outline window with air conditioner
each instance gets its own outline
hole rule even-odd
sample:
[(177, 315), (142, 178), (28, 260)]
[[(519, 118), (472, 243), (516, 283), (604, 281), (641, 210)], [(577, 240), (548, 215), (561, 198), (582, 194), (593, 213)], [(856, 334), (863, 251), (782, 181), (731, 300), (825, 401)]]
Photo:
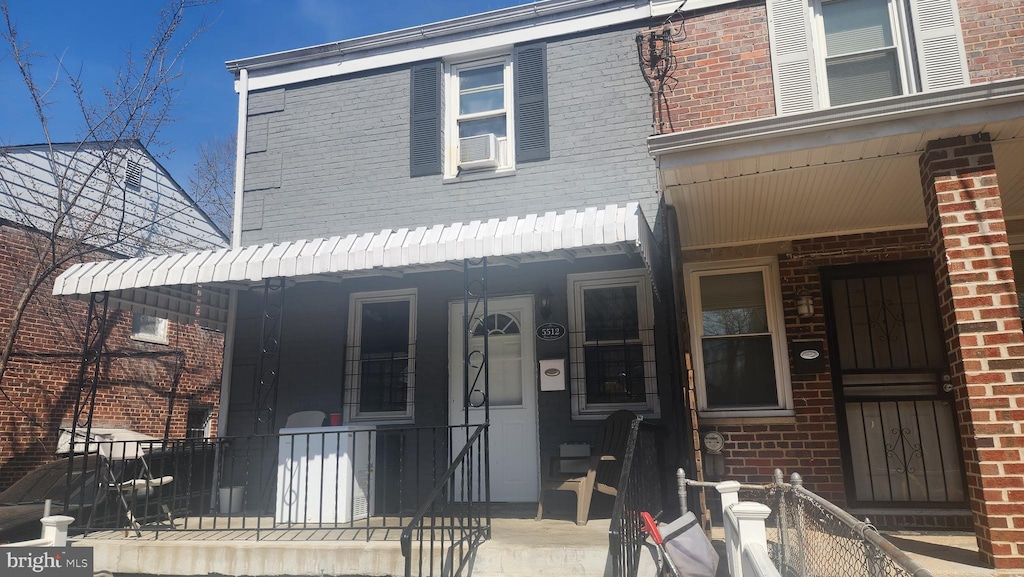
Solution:
[(132, 327), (131, 338), (135, 340), (158, 344), (168, 344), (167, 327), (167, 319), (143, 314), (133, 314), (132, 319)]
[(768, 0), (769, 43), (771, 51), (777, 113), (783, 115), (965, 85), (969, 82), (966, 59), (956, 0)]
[(513, 46), (509, 52), (499, 56), (464, 58), (457, 57), (414, 64), (410, 70), (410, 150), (409, 165), (411, 178), (439, 175), (446, 183), (481, 177), (513, 175), (518, 166), (551, 158), (549, 132), (547, 82), (547, 48), (544, 42)]
[(513, 146), (512, 103), (512, 70), (510, 57), (450, 65), (447, 76), (449, 101), (446, 150), (450, 151), (447, 169), (448, 174), (454, 175), (469, 171), (512, 169), (514, 157), (510, 152)]

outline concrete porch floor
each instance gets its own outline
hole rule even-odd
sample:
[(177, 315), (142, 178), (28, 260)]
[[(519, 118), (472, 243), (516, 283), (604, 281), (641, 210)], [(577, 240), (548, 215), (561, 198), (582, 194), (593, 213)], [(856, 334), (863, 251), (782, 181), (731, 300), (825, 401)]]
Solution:
[[(73, 545), (94, 547), (95, 570), (119, 577), (131, 575), (158, 575), (347, 576), (403, 576), (405, 560), (400, 551), (398, 530), (378, 534), (368, 543), (363, 535), (346, 534), (342, 540), (326, 531), (265, 531), (257, 542), (254, 530), (222, 531), (161, 531), (158, 540), (153, 532), (143, 532), (142, 538), (120, 531), (96, 533), (75, 540)], [(492, 538), (480, 547), (471, 572), (472, 577), (595, 577), (607, 575), (608, 516), (594, 518), (584, 527), (577, 527), (566, 515), (555, 512), (555, 518), (537, 522), (532, 519), (532, 506), (495, 511), (492, 527)], [(997, 573), (979, 564), (974, 536), (968, 533), (890, 532), (885, 536), (938, 577), (989, 577)], [(651, 555), (644, 552), (639, 576), (655, 574)], [(715, 527), (711, 537), (721, 555), (724, 548), (722, 528)], [(722, 554), (718, 576), (728, 577), (726, 562)]]

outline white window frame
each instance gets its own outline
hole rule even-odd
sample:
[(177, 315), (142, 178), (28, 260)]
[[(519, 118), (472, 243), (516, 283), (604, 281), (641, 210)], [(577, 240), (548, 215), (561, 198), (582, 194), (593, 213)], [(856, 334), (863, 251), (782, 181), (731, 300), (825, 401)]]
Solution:
[[(348, 349), (350, 353), (346, 363), (345, 380), (345, 412), (347, 422), (367, 422), (412, 423), (414, 419), (415, 364), (417, 303), (417, 289), (401, 289), (398, 290), (352, 293), (350, 297), (348, 324)], [(360, 412), (359, 405), (361, 386), (360, 379), (362, 312), (362, 304), (398, 301), (408, 301), (410, 310), (408, 341), (408, 365), (407, 398), (406, 411)]]
[[(482, 175), (501, 175), (515, 172), (514, 91), (513, 59), (510, 53), (504, 52), (499, 56), (453, 62), (446, 62), (444, 68), (445, 96), (445, 124), (444, 137), (445, 143), (444, 166), (444, 178), (449, 179), (459, 179)], [(459, 73), (463, 71), (492, 66), (499, 64), (504, 65), (504, 108), (506, 120), (506, 136), (504, 140), (504, 154), (495, 168), (459, 172), (459, 137), (458, 122), (461, 118), (459, 111)], [(497, 115), (492, 113), (480, 113), (480, 117), (484, 118)], [(469, 115), (470, 119), (477, 115)]]
[[(649, 275), (645, 269), (572, 274), (566, 275), (569, 316), (570, 364), (572, 401), (571, 406), (573, 420), (600, 419), (617, 410), (626, 409), (656, 418), (660, 416), (660, 402), (658, 396), (655, 351), (653, 302)], [(636, 288), (639, 336), (635, 341), (643, 346), (645, 374), (645, 401), (636, 403), (588, 403), (586, 393), (585, 359), (584, 354), (585, 340), (584, 290), (614, 287), (631, 286)]]
[[(150, 343), (167, 345), (169, 343), (168, 336), (168, 323), (167, 319), (150, 315), (144, 315), (140, 313), (132, 313), (132, 325), (130, 338), (133, 340)], [(153, 332), (144, 332), (140, 324), (143, 317), (158, 320), (157, 329)]]
[(211, 428), (213, 411), (212, 407), (204, 406), (193, 406), (188, 408), (186, 415), (186, 428), (185, 435), (188, 439), (189, 428), (188, 430), (188, 416), (190, 413), (202, 411), (205, 416), (202, 430), (203, 434), (202, 438), (209, 438), (211, 435)]
[[(689, 323), (691, 350), (696, 388), (698, 415), (706, 417), (733, 417), (788, 416), (793, 414), (793, 405), (784, 315), (781, 296), (780, 276), (776, 257), (700, 263), (685, 263), (683, 270)], [(760, 272), (763, 280), (768, 326), (772, 341), (776, 380), (777, 406), (742, 408), (737, 407), (709, 408), (705, 383), (702, 343), (703, 332), (700, 281), (701, 276), (745, 273)]]
[[(911, 36), (909, 32), (909, 18), (900, 2), (893, 0), (887, 0), (887, 4), (894, 45), (896, 51), (902, 92), (899, 96), (919, 92), (920, 88), (918, 83), (916, 66), (912, 65), (913, 59), (912, 47), (907, 43)], [(831, 98), (828, 83), (826, 62), (827, 50), (824, 25), (823, 5), (844, 0), (811, 0), (810, 6), (813, 24), (813, 39), (812, 48), (814, 56), (815, 78), (821, 108), (831, 107)]]

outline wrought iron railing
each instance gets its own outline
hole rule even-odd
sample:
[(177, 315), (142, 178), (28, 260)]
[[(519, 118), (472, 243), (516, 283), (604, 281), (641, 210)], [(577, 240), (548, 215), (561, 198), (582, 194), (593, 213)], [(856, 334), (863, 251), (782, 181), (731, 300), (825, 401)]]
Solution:
[[(167, 531), (233, 531), (233, 539), (285, 538), (311, 540), (354, 539), (385, 539), (405, 529), (451, 463), (453, 450), (458, 453), (473, 425), (456, 426), (371, 428), (354, 426), (299, 433), (222, 438), (102, 442), (91, 442), (87, 453), (74, 461), (91, 460), (89, 465), (76, 464), (75, 471), (88, 471), (90, 479), (83, 481), (95, 490), (76, 492), (70, 505), (80, 520), (71, 531), (79, 533), (118, 529), (155, 533), (156, 537)], [(481, 495), (478, 487), (471, 494)]]
[(649, 512), (656, 518), (662, 511), (661, 485), (662, 477), (660, 469), (657, 431), (656, 427), (639, 417), (632, 422), (624, 458), (609, 530), (609, 551), (613, 577), (637, 576), (641, 550), (645, 539), (640, 516), (640, 512)]
[(484, 439), (488, 424), (477, 425), (460, 451), (440, 478), (425, 501), (402, 532), (401, 547), (405, 562), (405, 576), (451, 576), (469, 574), (464, 570), (470, 565), (479, 545), (490, 537), (490, 514), (487, 487), (487, 453)]

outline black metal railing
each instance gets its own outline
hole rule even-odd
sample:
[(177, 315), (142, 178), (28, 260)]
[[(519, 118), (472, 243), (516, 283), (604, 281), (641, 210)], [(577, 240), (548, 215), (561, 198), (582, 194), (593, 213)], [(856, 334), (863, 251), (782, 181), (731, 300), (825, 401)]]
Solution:
[[(127, 528), (136, 532), (189, 531), (234, 531), (234, 539), (292, 538), (325, 540), (363, 538), (367, 540), (392, 538), (406, 527), (452, 463), (453, 451), (462, 455), (467, 434), (475, 425), (426, 427), (345, 427), (298, 433), (221, 438), (102, 442), (89, 443), (89, 452), (76, 458), (92, 461), (89, 466), (76, 465), (76, 469), (89, 471), (92, 478), (84, 482), (96, 490), (76, 492), (72, 505), (78, 516), (77, 533)], [(481, 493), (479, 475), (471, 494), (476, 499)], [(475, 455), (481, 451), (475, 444), (470, 451)]]
[(401, 548), (405, 561), (405, 576), (451, 576), (467, 574), (464, 570), (471, 564), (479, 545), (490, 537), (490, 516), (486, 473), (487, 449), (484, 441), (488, 424), (477, 425), (458, 454), (454, 456), (449, 467), (441, 476), (426, 500), (402, 531)]
[(657, 519), (662, 510), (661, 486), (662, 478), (659, 462), (657, 428), (639, 417), (632, 422), (624, 458), (609, 530), (609, 553), (611, 560), (613, 577), (636, 576), (645, 536), (641, 529), (640, 512), (648, 512)]

